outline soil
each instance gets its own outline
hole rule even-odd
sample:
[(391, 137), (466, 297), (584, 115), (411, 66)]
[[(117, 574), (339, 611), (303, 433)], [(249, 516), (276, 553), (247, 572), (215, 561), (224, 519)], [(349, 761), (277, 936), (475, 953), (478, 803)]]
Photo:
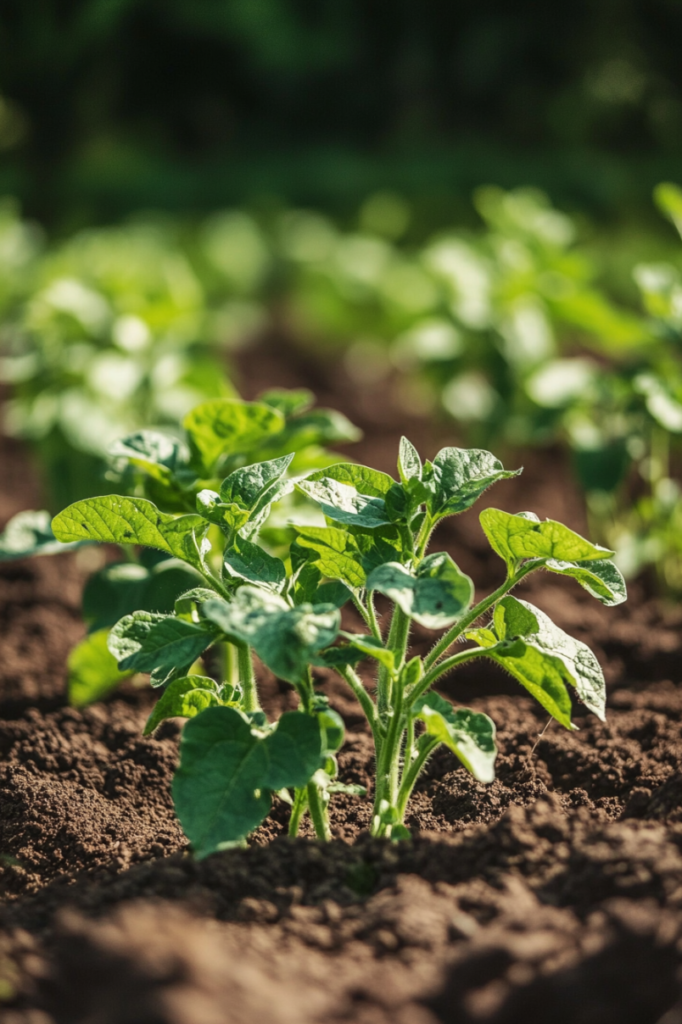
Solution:
[[(333, 843), (286, 839), (287, 807), (279, 803), (246, 848), (194, 861), (174, 817), (169, 786), (177, 755), (179, 723), (169, 721), (150, 739), (140, 734), (153, 700), (148, 690), (125, 685), (111, 699), (79, 712), (64, 702), (65, 656), (84, 631), (79, 618), (79, 595), (90, 566), (81, 553), (0, 565), (0, 886), (0, 1020), (12, 1024), (392, 1024), (682, 1024), (682, 691), (680, 673), (682, 611), (651, 598), (644, 582), (634, 586), (627, 606), (605, 610), (571, 582), (545, 576), (531, 579), (523, 593), (595, 650), (605, 670), (610, 700), (606, 725), (576, 708), (577, 733), (567, 734), (494, 667), (474, 665), (445, 681), (443, 694), (488, 712), (499, 726), (498, 779), (488, 788), (473, 781), (446, 750), (435, 755), (415, 793), (408, 819), (414, 839), (398, 844), (368, 839), (368, 801), (336, 796), (332, 806)], [(404, 417), (386, 382), (358, 391), (339, 366), (327, 369), (309, 353), (291, 356), (271, 341), (240, 358), (243, 392), (249, 397), (265, 386), (307, 384), (366, 428), (366, 440), (354, 447), (353, 456), (391, 472), (399, 433), (408, 432), (426, 455), (456, 440), (450, 428)], [(488, 501), (515, 512), (526, 507), (585, 529), (581, 504), (559, 452), (530, 454), (523, 477), (498, 486)], [(475, 512), (445, 522), (437, 539), (486, 592), (497, 584), (502, 567), (486, 550)], [(320, 670), (319, 683), (346, 720), (349, 735), (339, 763), (344, 781), (368, 784), (372, 767), (371, 745), (356, 704), (340, 680)], [(36, 505), (38, 493), (21, 447), (1, 441), (0, 515)], [(295, 704), (291, 688), (261, 668), (258, 678), (271, 716)], [(415, 634), (415, 652), (434, 640), (425, 629)]]

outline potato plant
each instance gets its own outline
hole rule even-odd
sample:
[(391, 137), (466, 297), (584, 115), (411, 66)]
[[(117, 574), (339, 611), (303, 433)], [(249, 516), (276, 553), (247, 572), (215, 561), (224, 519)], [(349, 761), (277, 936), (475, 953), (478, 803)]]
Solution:
[[(488, 540), (507, 568), (503, 584), (476, 604), (473, 583), (445, 552), (428, 550), (433, 530), (443, 518), (466, 511), (494, 483), (513, 476), (489, 451), (445, 448), (425, 463), (407, 438), (400, 443), (397, 479), (368, 467), (343, 462), (291, 478), (292, 452), (230, 469), (226, 454), (262, 434), (273, 409), (263, 403), (206, 402), (186, 418), (187, 447), (144, 433), (116, 449), (174, 509), (167, 513), (147, 497), (108, 495), (76, 502), (53, 519), (54, 536), (63, 543), (106, 542), (157, 550), (185, 565), (199, 579), (164, 613), (139, 608), (119, 618), (107, 641), (121, 673), (147, 673), (161, 696), (145, 727), (148, 734), (169, 717), (187, 717), (172, 791), (179, 820), (199, 857), (243, 841), (268, 813), (274, 793), (291, 803), (290, 834), (295, 835), (307, 812), (320, 839), (330, 839), (328, 807), (332, 793), (350, 790), (338, 780), (336, 755), (345, 735), (342, 721), (315, 687), (313, 667), (334, 668), (349, 685), (365, 713), (377, 750), (371, 834), (397, 839), (408, 835), (404, 822), (410, 796), (425, 763), (439, 744), (445, 744), (479, 782), (492, 782), (496, 755), (494, 724), (486, 714), (452, 706), (432, 689), (446, 673), (474, 658), (487, 657), (502, 666), (565, 728), (572, 729), (570, 690), (598, 717), (604, 718), (604, 678), (593, 652), (555, 626), (542, 611), (510, 593), (525, 576), (541, 569), (572, 577), (603, 603), (614, 606), (625, 600), (625, 585), (608, 552), (557, 522), (488, 508), (479, 517)], [(263, 529), (275, 506), (294, 490), (319, 507), (321, 525), (293, 525), (293, 540), (277, 554), (263, 542)], [(299, 707), (270, 725), (261, 709), (252, 655), (298, 691)], [(426, 658), (408, 657), (411, 623), (442, 633)], [(222, 647), (226, 669), (218, 682), (202, 668), (201, 658)], [(351, 601), (366, 624), (362, 633), (342, 629), (341, 608)], [(393, 610), (378, 619), (375, 594), (388, 598)], [(368, 660), (376, 665), (376, 679), (358, 674), (357, 665)], [(195, 511), (181, 509), (191, 494)]]

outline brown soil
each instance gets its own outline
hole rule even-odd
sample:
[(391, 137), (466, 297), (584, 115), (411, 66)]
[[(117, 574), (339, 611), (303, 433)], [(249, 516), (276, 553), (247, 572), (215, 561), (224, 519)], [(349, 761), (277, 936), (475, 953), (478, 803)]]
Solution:
[[(80, 712), (64, 706), (64, 659), (82, 633), (77, 604), (87, 566), (74, 555), (0, 565), (0, 752), (0, 1018), (8, 1024), (456, 1024), (680, 1024), (682, 1020), (682, 689), (679, 685), (682, 613), (657, 603), (638, 585), (625, 608), (604, 609), (571, 583), (544, 576), (529, 583), (524, 594), (595, 649), (607, 673), (610, 711), (605, 725), (575, 709), (580, 732), (568, 735), (494, 668), (469, 668), (446, 681), (443, 693), (487, 711), (498, 724), (500, 752), (497, 781), (488, 787), (475, 783), (446, 750), (434, 757), (416, 792), (409, 816), (414, 840), (396, 845), (367, 839), (368, 805), (362, 798), (334, 797), (332, 845), (285, 838), (287, 807), (279, 804), (247, 848), (195, 862), (174, 817), (168, 789), (177, 754), (178, 725), (172, 721), (147, 740), (140, 735), (152, 701), (149, 691), (126, 687), (111, 699)], [(371, 433), (353, 455), (391, 471), (397, 432), (408, 429), (429, 456), (448, 435), (434, 436), (420, 420), (404, 425), (385, 388), (354, 395), (341, 374), (325, 372), (308, 359), (301, 369), (268, 347), (242, 361), (246, 391), (309, 380), (325, 401), (345, 409)], [(555, 453), (533, 456), (523, 477), (495, 489), (490, 503), (556, 516), (582, 529), (581, 506)], [(356, 706), (340, 680), (320, 672), (320, 681), (348, 723), (348, 739), (339, 763), (344, 781), (368, 783), (372, 768), (371, 747)], [(439, 539), (484, 590), (496, 585), (501, 567), (486, 553), (475, 512), (447, 522)], [(36, 501), (23, 482), (24, 452), (4, 442), (0, 510), (5, 516)], [(271, 715), (293, 704), (292, 689), (262, 670), (259, 678)], [(415, 650), (433, 640), (425, 630), (415, 636)]]

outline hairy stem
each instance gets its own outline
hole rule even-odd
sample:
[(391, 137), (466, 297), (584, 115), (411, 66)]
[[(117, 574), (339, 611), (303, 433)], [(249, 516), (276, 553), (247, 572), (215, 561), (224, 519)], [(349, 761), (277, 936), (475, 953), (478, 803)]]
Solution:
[(243, 709), (248, 712), (255, 712), (261, 710), (257, 692), (253, 663), (250, 649), (248, 645), (244, 644), (234, 645), (237, 647), (238, 667), (243, 696), (242, 701)]
[(316, 782), (312, 781), (307, 784), (307, 796), (310, 813), (315, 830), (316, 836), (323, 841), (331, 841), (331, 832), (329, 824), (327, 806), (320, 793)]
[(422, 747), (414, 761), (410, 764), (406, 761), (397, 801), (397, 807), (400, 823), (403, 823), (406, 808), (417, 780), (428, 759), (439, 744), (439, 739), (434, 738)]
[(447, 651), (453, 642), (463, 633), (483, 614), (514, 587), (528, 574), (539, 567), (545, 562), (541, 559), (536, 559), (523, 565), (511, 575), (492, 593), (478, 603), (463, 617), (453, 625), (436, 644), (424, 661), (424, 668), (428, 671)]
[(416, 702), (433, 684), (439, 678), (450, 670), (467, 661), (478, 657), (485, 656), (489, 653), (487, 648), (479, 647), (467, 649), (451, 656), (433, 667), (413, 688), (407, 700), (407, 707), (411, 708)]
[(308, 798), (307, 789), (305, 788), (296, 789), (294, 803), (291, 812), (288, 829), (288, 836), (293, 837), (298, 835), (301, 820), (308, 806)]

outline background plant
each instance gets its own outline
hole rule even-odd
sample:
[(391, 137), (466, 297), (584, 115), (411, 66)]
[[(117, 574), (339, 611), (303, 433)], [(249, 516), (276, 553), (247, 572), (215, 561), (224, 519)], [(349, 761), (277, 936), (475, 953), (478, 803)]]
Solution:
[[(282, 411), (296, 408), (297, 396), (282, 395), (272, 404), (218, 400), (201, 405), (185, 417), (186, 450), (177, 441), (164, 448), (158, 435), (124, 441), (116, 452), (168, 508), (195, 506), (197, 511), (171, 515), (146, 498), (112, 495), (78, 501), (53, 520), (54, 535), (63, 543), (110, 542), (156, 549), (181, 561), (199, 577), (198, 583), (177, 598), (170, 614), (137, 609), (114, 624), (107, 644), (122, 673), (149, 672), (152, 685), (165, 689), (146, 727), (149, 732), (166, 717), (187, 716), (173, 790), (178, 816), (200, 856), (244, 839), (267, 815), (274, 792), (292, 803), (290, 833), (294, 835), (307, 808), (319, 838), (330, 839), (327, 805), (332, 793), (347, 790), (338, 780), (335, 754), (343, 741), (343, 723), (314, 687), (311, 665), (324, 665), (338, 670), (362, 705), (375, 741), (377, 766), (371, 833), (401, 839), (409, 796), (426, 761), (439, 743), (445, 743), (480, 782), (492, 781), (496, 754), (494, 724), (485, 714), (453, 707), (431, 690), (441, 676), (472, 658), (487, 656), (506, 668), (565, 728), (572, 728), (569, 686), (590, 710), (604, 718), (605, 687), (602, 672), (591, 650), (556, 627), (543, 612), (509, 593), (526, 575), (541, 568), (572, 577), (607, 606), (625, 601), (625, 585), (608, 552), (556, 522), (486, 508), (480, 520), (490, 544), (506, 565), (506, 579), (491, 595), (473, 605), (473, 583), (444, 552), (427, 553), (431, 533), (441, 519), (465, 511), (494, 483), (514, 475), (487, 451), (446, 448), (425, 464), (406, 438), (400, 444), (398, 480), (370, 468), (342, 462), (291, 480), (287, 475), (294, 452), (229, 470), (235, 447), (276, 448), (286, 427)], [(293, 541), (277, 555), (264, 532), (271, 509), (295, 488), (321, 508), (325, 526), (292, 525)], [(298, 691), (300, 707), (270, 726), (260, 709), (252, 654)], [(407, 658), (411, 620), (444, 633), (426, 658)], [(195, 661), (218, 644), (227, 645), (221, 682), (196, 670)], [(365, 635), (342, 630), (340, 608), (351, 600), (368, 627)], [(353, 666), (369, 656), (379, 664), (373, 694)], [(373, 601), (377, 592), (389, 598), (394, 608), (382, 630)], [(451, 654), (452, 644), (463, 636), (476, 646)], [(485, 626), (475, 625), (487, 611), (493, 616)]]

